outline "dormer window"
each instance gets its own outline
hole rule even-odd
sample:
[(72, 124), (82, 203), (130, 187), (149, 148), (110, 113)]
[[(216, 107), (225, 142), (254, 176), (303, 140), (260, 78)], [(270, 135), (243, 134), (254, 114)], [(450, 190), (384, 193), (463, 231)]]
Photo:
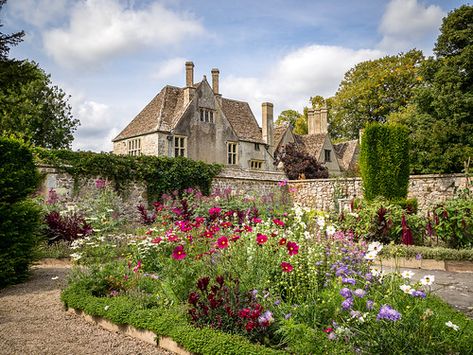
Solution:
[(215, 123), (214, 116), (214, 111), (210, 109), (204, 108), (200, 108), (200, 121), (202, 122)]
[(323, 158), (325, 158), (325, 162), (331, 162), (331, 150), (329, 150), (325, 149), (324, 152), (325, 157)]

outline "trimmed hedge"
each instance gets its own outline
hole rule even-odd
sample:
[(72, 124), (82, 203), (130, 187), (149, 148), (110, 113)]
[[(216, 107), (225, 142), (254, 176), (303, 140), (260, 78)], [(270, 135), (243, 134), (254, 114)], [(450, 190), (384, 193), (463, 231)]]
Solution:
[(233, 354), (237, 355), (268, 354), (286, 354), (286, 352), (274, 350), (257, 344), (253, 344), (243, 337), (224, 333), (208, 328), (198, 329), (188, 324), (185, 314), (176, 308), (156, 309), (146, 309), (135, 300), (124, 296), (110, 298), (94, 297), (85, 289), (78, 284), (72, 284), (62, 292), (61, 298), (66, 307), (82, 310), (89, 315), (103, 317), (117, 324), (128, 324), (140, 329), (152, 330), (159, 336), (170, 337), (186, 350), (198, 354)]
[(456, 261), (473, 261), (473, 249), (454, 249), (439, 247), (413, 246), (397, 245), (386, 245), (379, 254), (385, 257), (391, 257), (398, 256), (396, 257), (414, 258), (420, 254), (423, 259), (447, 260)]
[(131, 156), (108, 153), (78, 152), (67, 150), (49, 150), (41, 148), (36, 148), (35, 153), (40, 162), (51, 165), (60, 170), (72, 175), (76, 183), (82, 178), (89, 178), (100, 177), (113, 181), (116, 191), (123, 192), (132, 182), (137, 181), (146, 183), (148, 200), (152, 201), (158, 199), (162, 194), (176, 191), (182, 191), (190, 187), (199, 188), (202, 193), (206, 194), (210, 192), (212, 180), (221, 170), (223, 166), (216, 164), (210, 164), (181, 157), (174, 158), (150, 156)]
[(34, 164), (33, 157), (27, 146), (18, 140), (0, 137), (0, 258), (2, 265), (0, 269), (0, 288), (13, 283), (21, 282), (27, 277), (30, 264), (34, 261), (35, 253), (35, 248), (39, 240), (38, 234), (40, 226), (40, 216), (41, 210), (39, 206), (26, 197), (35, 190), (40, 181), (40, 177)]
[(384, 197), (390, 200), (397, 199), (405, 199), (408, 191), (409, 175), (409, 148), (408, 129), (402, 125), (372, 123), (367, 126), (362, 136), (360, 159), (360, 167), (365, 198), (370, 201), (378, 197)]

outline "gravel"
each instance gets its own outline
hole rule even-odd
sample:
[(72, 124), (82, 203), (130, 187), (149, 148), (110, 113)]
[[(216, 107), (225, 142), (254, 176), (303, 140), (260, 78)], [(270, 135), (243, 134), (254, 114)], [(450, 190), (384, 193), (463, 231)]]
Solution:
[(31, 279), (25, 283), (12, 286), (0, 291), (0, 354), (145, 354), (173, 354), (163, 349), (122, 334), (109, 332), (96, 325), (89, 323), (79, 316), (65, 312), (60, 299), (60, 290), (65, 287), (69, 266), (60, 264), (45, 264), (34, 267)]

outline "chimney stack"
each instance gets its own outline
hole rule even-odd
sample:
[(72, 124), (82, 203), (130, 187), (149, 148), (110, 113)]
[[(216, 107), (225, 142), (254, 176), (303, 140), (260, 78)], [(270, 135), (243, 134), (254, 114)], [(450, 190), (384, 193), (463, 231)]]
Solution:
[(185, 63), (186, 69), (186, 87), (193, 87), (194, 81), (194, 63), (191, 61), (189, 61)]
[(219, 71), (217, 68), (213, 68), (211, 71), (212, 75), (212, 88), (215, 95), (219, 95)]
[(314, 110), (313, 108), (309, 108), (307, 113), (308, 117), (308, 134), (314, 134), (315, 132), (315, 115)]
[(273, 104), (269, 102), (266, 102), (262, 103), (262, 138), (265, 143), (270, 146), (270, 151), (271, 151), (273, 143)]
[(326, 134), (327, 132), (328, 134), (328, 109), (326, 105), (324, 103), (324, 105), (320, 110), (320, 133)]

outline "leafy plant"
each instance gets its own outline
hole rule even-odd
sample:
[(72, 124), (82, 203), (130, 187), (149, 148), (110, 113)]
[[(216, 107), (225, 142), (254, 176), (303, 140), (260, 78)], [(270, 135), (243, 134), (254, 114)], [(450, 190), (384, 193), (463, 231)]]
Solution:
[(70, 242), (74, 240), (91, 234), (93, 230), (90, 224), (88, 224), (83, 216), (77, 212), (70, 213), (61, 215), (60, 212), (53, 211), (46, 215), (45, 220), (47, 225), (46, 234), (47, 235), (49, 244), (60, 241), (68, 241)]
[(281, 161), (284, 165), (284, 172), (290, 180), (295, 180), (303, 178), (306, 179), (328, 178), (328, 169), (319, 163), (316, 158), (303, 151), (294, 143), (287, 143), (284, 148), (276, 162)]

